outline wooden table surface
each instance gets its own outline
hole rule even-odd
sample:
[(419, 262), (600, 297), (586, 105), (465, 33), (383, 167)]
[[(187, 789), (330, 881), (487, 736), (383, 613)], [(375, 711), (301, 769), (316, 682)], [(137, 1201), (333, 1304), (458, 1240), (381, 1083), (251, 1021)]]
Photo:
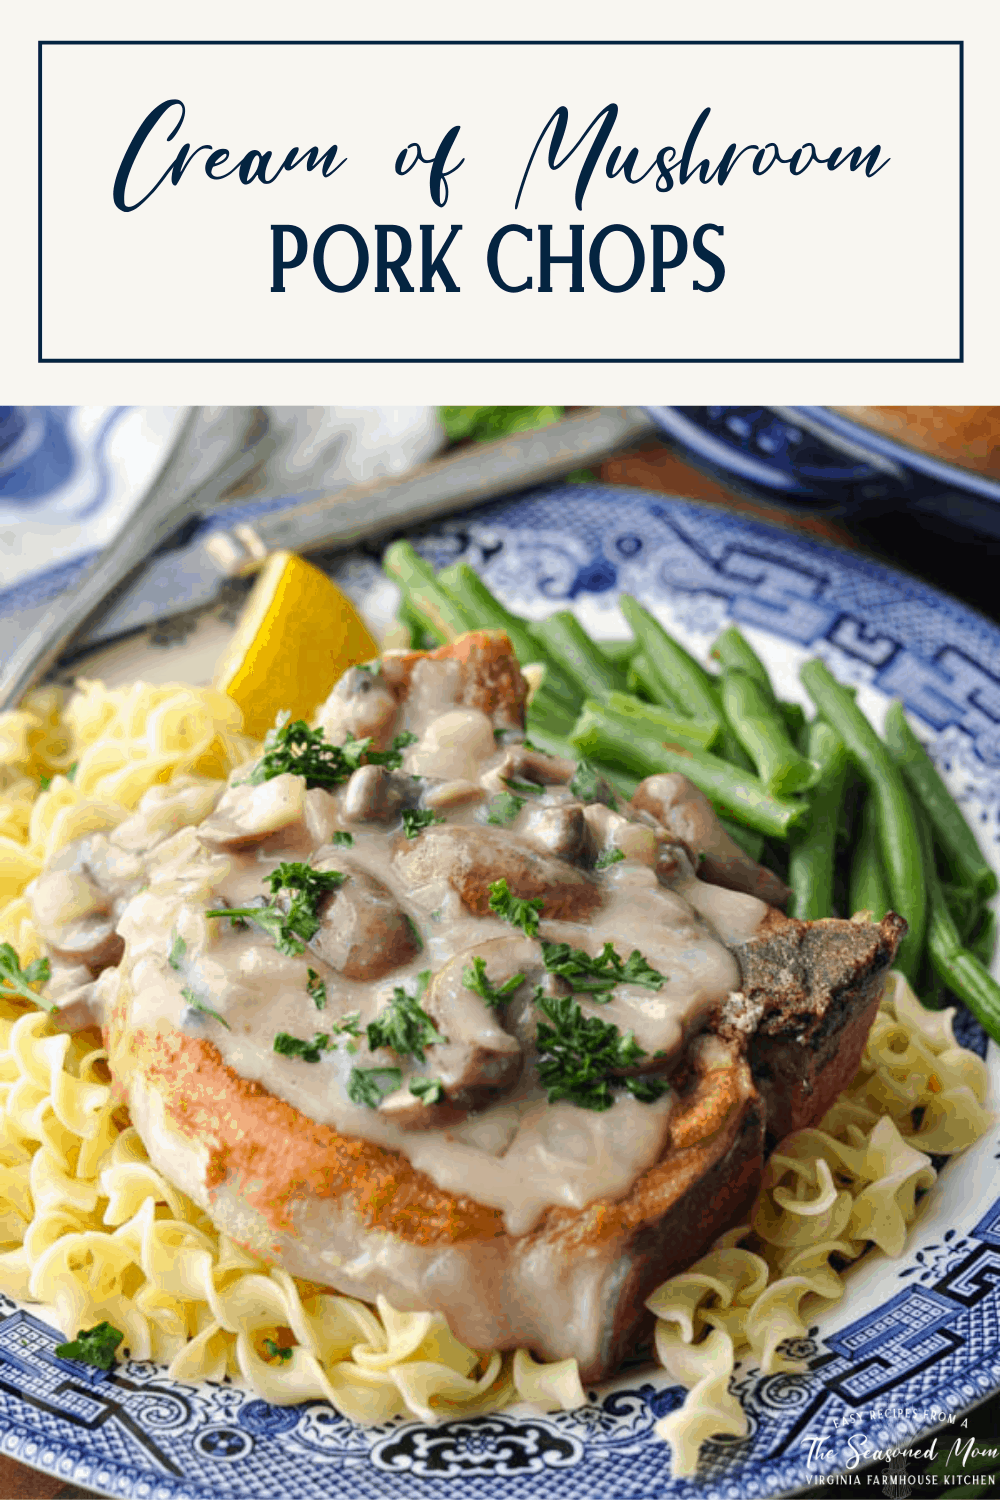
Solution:
[[(940, 537), (911, 527), (904, 538), (889, 521), (858, 528), (808, 515), (783, 515), (769, 506), (733, 493), (696, 471), (662, 445), (652, 444), (604, 462), (599, 473), (603, 481), (644, 487), (663, 493), (714, 503), (767, 520), (776, 520), (845, 546), (862, 545), (929, 577), (940, 577), (943, 585), (994, 616), (998, 609), (998, 592), (990, 580), (996, 576), (998, 548), (989, 544), (962, 551), (960, 541), (950, 545), (960, 549), (953, 557)], [(89, 1500), (93, 1493), (36, 1471), (0, 1455), (0, 1500)], [(983, 1407), (975, 1428), (983, 1434), (1000, 1429), (1000, 1397)], [(853, 1487), (852, 1496), (864, 1493)]]

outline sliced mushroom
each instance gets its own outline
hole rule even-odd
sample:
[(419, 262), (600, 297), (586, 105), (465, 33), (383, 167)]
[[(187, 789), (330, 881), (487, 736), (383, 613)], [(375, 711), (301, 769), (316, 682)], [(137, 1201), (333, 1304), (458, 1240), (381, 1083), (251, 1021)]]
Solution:
[(111, 845), (105, 834), (93, 834), (64, 847), (45, 871), (32, 882), (27, 891), (35, 920), (52, 956), (71, 965), (83, 965), (94, 974), (120, 961), (124, 944), (115, 929), (124, 904), (144, 880), (144, 868), (138, 857)]
[(619, 851), (624, 858), (652, 866), (657, 858), (657, 839), (655, 831), (644, 823), (614, 811), (598, 800), (587, 805), (583, 813), (590, 836), (591, 852), (595, 859)]
[(582, 803), (551, 805), (531, 805), (520, 828), (520, 836), (537, 849), (565, 861), (574, 862), (582, 856), (588, 843), (588, 827)]
[(511, 894), (522, 899), (543, 898), (542, 917), (584, 921), (602, 902), (601, 886), (589, 874), (549, 855), (543, 855), (519, 838), (499, 829), (445, 824), (426, 828), (419, 840), (400, 842), (393, 863), (401, 879), (412, 889), (445, 879), (469, 909), (482, 916), (489, 913), (489, 886), (504, 878)]
[(309, 946), (334, 970), (353, 980), (377, 980), (409, 961), (421, 950), (422, 943), (414, 922), (399, 906), (391, 891), (380, 881), (362, 870), (349, 868), (340, 849), (320, 849), (313, 863), (317, 869), (337, 869), (347, 874), (347, 878), (337, 890), (330, 893), (318, 908), (321, 926)]
[(577, 766), (576, 762), (518, 745), (509, 750), (500, 768), (500, 776), (505, 780), (510, 779), (532, 781), (544, 786), (551, 785), (566, 785), (573, 779)]
[(45, 1001), (53, 1007), (52, 1018), (62, 1031), (75, 1032), (101, 1025), (102, 1015), (98, 984), (87, 967), (82, 965), (60, 965), (54, 965), (52, 977), (42, 993)]
[(430, 1128), (453, 1122), (467, 1110), (483, 1106), (492, 1096), (510, 1089), (519, 1078), (523, 1064), (522, 1044), (503, 1025), (503, 1009), (489, 1007), (477, 993), (466, 985), (464, 975), (474, 953), (487, 954), (487, 975), (498, 985), (518, 972), (518, 959), (537, 968), (538, 948), (526, 941), (504, 939), (455, 957), (436, 974), (423, 1004), (448, 1042), (429, 1047), (420, 1072), (441, 1082), (445, 1099), (429, 1106), (404, 1087), (382, 1101), (381, 1112), (405, 1129)]
[(371, 668), (351, 667), (340, 679), (319, 711), (318, 725), (333, 744), (344, 744), (350, 734), (356, 739), (371, 738), (378, 749), (387, 749), (394, 731), (399, 711), (398, 700), (380, 672)]
[(330, 842), (334, 833), (340, 829), (340, 818), (336, 798), (329, 792), (322, 788), (313, 788), (306, 792), (304, 807), (304, 816), (307, 832), (315, 845), (323, 845)]
[(663, 773), (643, 779), (632, 801), (633, 808), (651, 814), (660, 825), (686, 843), (699, 863), (698, 876), (707, 882), (755, 896), (773, 906), (784, 908), (791, 894), (789, 888), (775, 875), (754, 862), (730, 837), (721, 826), (709, 801), (686, 777), (678, 773)]
[(399, 774), (377, 765), (364, 765), (353, 773), (344, 791), (341, 804), (341, 816), (345, 822), (390, 822), (396, 820), (404, 808), (415, 806), (422, 792), (422, 784), (418, 778)]
[(197, 829), (198, 839), (208, 847), (229, 852), (254, 846), (275, 833), (288, 828), (302, 818), (305, 806), (306, 784), (304, 778), (286, 772), (257, 785), (245, 782), (229, 787), (213, 812)]

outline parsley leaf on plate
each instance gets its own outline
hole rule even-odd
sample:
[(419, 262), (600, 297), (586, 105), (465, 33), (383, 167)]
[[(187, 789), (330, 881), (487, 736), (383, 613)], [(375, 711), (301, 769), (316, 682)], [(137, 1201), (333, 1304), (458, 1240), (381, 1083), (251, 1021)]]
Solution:
[(293, 1348), (289, 1346), (280, 1346), (273, 1340), (266, 1337), (263, 1341), (263, 1347), (268, 1357), (284, 1362), (292, 1358)]
[(599, 855), (595, 862), (595, 870), (602, 870), (624, 860), (626, 856), (623, 850), (617, 847), (613, 847), (606, 850)]
[(338, 746), (328, 741), (322, 729), (310, 729), (304, 720), (291, 720), (287, 712), (279, 715), (275, 725), (265, 737), (262, 757), (248, 777), (249, 784), (258, 785), (287, 772), (305, 777), (308, 789), (335, 787), (348, 780), (363, 761), (397, 770), (402, 763), (403, 750), (417, 738), (408, 732), (397, 735), (388, 751), (373, 751), (371, 738), (358, 740), (349, 734), (344, 745)]
[(410, 1093), (421, 1099), (425, 1105), (430, 1105), (440, 1102), (444, 1097), (444, 1088), (440, 1079), (423, 1076), (413, 1076), (410, 1081), (409, 1087)]
[(499, 986), (494, 986), (488, 979), (485, 960), (479, 956), (472, 956), (471, 965), (463, 969), (462, 982), (466, 987), (481, 997), (488, 1006), (496, 1007), (506, 1002), (511, 996), (524, 982), (525, 976), (519, 973), (512, 976)]
[(512, 925), (521, 927), (527, 936), (532, 937), (537, 934), (539, 925), (539, 915), (544, 904), (544, 898), (526, 899), (517, 898), (510, 893), (506, 879), (502, 878), (489, 884), (489, 909)]
[[(371, 1108), (377, 1108), (385, 1095), (400, 1086), (402, 1075), (401, 1068), (360, 1068), (354, 1067), (348, 1077), (347, 1092), (352, 1102), (366, 1105)], [(384, 1085), (378, 1082), (379, 1077), (386, 1080)]]
[(515, 820), (525, 804), (525, 799), (508, 791), (504, 791), (491, 798), (487, 806), (486, 819), (487, 823), (496, 826), (509, 827)]
[(182, 967), (187, 950), (187, 943), (175, 930), (172, 934), (171, 946), (168, 955), (168, 962), (171, 968), (178, 972)]
[(22, 968), (18, 955), (10, 943), (0, 943), (0, 995), (5, 990), (19, 995), (48, 1010), (56, 1009), (54, 1005), (44, 999), (32, 986), (47, 982), (52, 972), (48, 958), (38, 958)]
[(124, 1339), (124, 1334), (107, 1321), (103, 1321), (92, 1328), (80, 1331), (75, 1339), (57, 1345), (53, 1351), (58, 1358), (71, 1359), (104, 1370), (110, 1370), (115, 1362), (115, 1352)]
[(380, 1047), (387, 1047), (401, 1056), (410, 1056), (424, 1062), (424, 1047), (448, 1041), (436, 1028), (432, 1019), (422, 1008), (419, 1002), (426, 990), (431, 971), (425, 971), (419, 976), (417, 993), (411, 996), (401, 987), (395, 986), (390, 1004), (367, 1026), (368, 1047), (373, 1051)]
[(224, 1017), (205, 1003), (190, 986), (186, 986), (181, 989), (181, 994), (191, 1008), (207, 1015), (229, 1030), (233, 1029)]
[[(338, 888), (348, 878), (338, 870), (318, 871), (303, 862), (282, 862), (266, 877), (272, 893), (270, 904), (235, 908), (212, 909), (205, 914), (210, 917), (229, 917), (233, 924), (251, 921), (271, 936), (278, 951), (287, 956), (302, 955), (307, 943), (319, 929), (318, 905), (323, 896)], [(273, 900), (279, 891), (287, 891), (289, 896), (287, 911)]]
[(310, 967), (307, 970), (307, 992), (312, 999), (316, 1008), (320, 1010), (325, 1009), (327, 1002), (326, 984), (315, 970)]
[(570, 790), (584, 803), (602, 802), (613, 809), (617, 806), (618, 797), (608, 781), (587, 760), (581, 760), (577, 765), (574, 775), (569, 784)]
[(653, 968), (638, 950), (633, 950), (628, 959), (623, 961), (611, 942), (606, 942), (600, 954), (594, 957), (565, 943), (552, 943), (542, 940), (543, 961), (547, 970), (567, 980), (575, 992), (597, 996), (612, 989), (619, 983), (631, 983), (647, 989), (658, 990), (663, 986), (664, 976)]
[(663, 1079), (618, 1079), (615, 1074), (641, 1060), (646, 1054), (629, 1030), (623, 1035), (616, 1026), (597, 1017), (584, 1015), (578, 1002), (571, 996), (545, 996), (540, 986), (533, 998), (548, 1020), (538, 1024), (536, 1041), (540, 1055), (538, 1071), (550, 1104), (563, 1100), (591, 1110), (602, 1111), (612, 1107), (615, 1101), (612, 1085), (624, 1086), (642, 1102), (651, 1102), (670, 1088)]
[(402, 815), (403, 831), (408, 839), (415, 839), (421, 830), (432, 825), (442, 823), (446, 821), (431, 809), (414, 809), (408, 808), (403, 810)]

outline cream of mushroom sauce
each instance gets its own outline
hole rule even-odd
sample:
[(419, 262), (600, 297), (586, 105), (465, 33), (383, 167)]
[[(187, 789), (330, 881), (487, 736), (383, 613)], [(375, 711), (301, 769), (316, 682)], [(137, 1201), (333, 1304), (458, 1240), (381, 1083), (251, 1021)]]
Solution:
[[(255, 847), (223, 854), (205, 846), (192, 826), (161, 843), (145, 858), (149, 885), (131, 899), (120, 921), (133, 1027), (172, 1024), (211, 1041), (229, 1066), (318, 1122), (402, 1152), (439, 1187), (500, 1209), (510, 1233), (525, 1234), (549, 1205), (584, 1206), (598, 1197), (620, 1197), (663, 1152), (669, 1130), (671, 1094), (649, 1105), (621, 1092), (612, 1108), (599, 1113), (565, 1102), (547, 1104), (530, 1052), (515, 1086), (449, 1128), (404, 1129), (376, 1109), (350, 1102), (346, 1084), (352, 1067), (400, 1066), (404, 1090), (413, 1074), (435, 1077), (434, 1046), (427, 1047), (424, 1062), (367, 1049), (363, 1028), (389, 1003), (396, 985), (414, 993), (420, 973), (507, 943), (522, 958), (505, 972), (523, 971), (524, 934), (495, 916), (473, 916), (444, 877), (413, 887), (404, 884), (393, 855), (405, 842), (398, 815), (388, 822), (345, 821), (346, 788), (306, 791), (304, 779), (286, 773), (255, 787), (246, 783), (247, 769), (235, 773), (219, 807), (268, 832)], [(626, 851), (626, 858), (597, 873), (604, 902), (586, 923), (542, 921), (539, 936), (596, 954), (610, 940), (624, 959), (636, 948), (666, 980), (659, 991), (621, 983), (605, 1005), (578, 996), (583, 1010), (634, 1034), (644, 1051), (674, 1058), (706, 1012), (741, 982), (729, 947), (753, 935), (766, 909), (761, 901), (700, 882), (688, 870), (665, 888), (653, 872), (656, 834), (643, 824), (616, 822), (597, 804), (586, 815), (599, 836)], [(323, 868), (366, 872), (385, 885), (418, 931), (422, 947), (411, 960), (372, 983), (346, 979), (307, 949), (301, 957), (284, 957), (261, 929), (204, 915), (215, 906), (245, 906), (269, 894), (263, 880), (282, 861), (305, 861), (339, 829), (352, 833), (353, 847), (325, 851)], [(451, 664), (424, 662), (416, 669), (404, 725), (419, 738), (406, 750), (400, 776), (422, 776), (424, 801), (451, 824), (482, 825), (491, 799), (505, 789), (499, 776), (507, 751), (497, 747), (490, 719), (476, 709), (441, 706), (443, 694), (434, 669)], [(277, 1032), (309, 1040), (351, 1012), (360, 1012), (361, 1039), (343, 1037), (315, 1063), (274, 1052)], [(534, 810), (577, 800), (566, 786), (547, 786), (525, 799), (509, 830), (526, 838)], [(310, 966), (326, 984), (326, 1006), (318, 1010), (307, 988)], [(181, 991), (186, 987), (222, 1020), (192, 1007)], [(518, 998), (541, 978), (541, 950), (536, 941), (537, 965)]]

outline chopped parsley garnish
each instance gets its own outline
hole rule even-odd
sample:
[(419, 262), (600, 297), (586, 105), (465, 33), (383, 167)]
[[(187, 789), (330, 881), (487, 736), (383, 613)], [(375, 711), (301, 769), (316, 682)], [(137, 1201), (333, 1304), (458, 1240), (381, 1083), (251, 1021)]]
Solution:
[(388, 751), (373, 751), (371, 738), (358, 740), (349, 734), (345, 745), (337, 746), (328, 741), (322, 729), (310, 729), (304, 720), (291, 720), (287, 712), (279, 715), (274, 727), (265, 736), (263, 754), (248, 778), (249, 784), (258, 785), (287, 772), (304, 777), (308, 788), (328, 788), (344, 783), (364, 761), (397, 770), (402, 763), (402, 751), (417, 738), (408, 732), (397, 735)]
[(599, 855), (595, 863), (595, 870), (602, 870), (622, 861), (626, 858), (624, 851), (616, 846), (606, 850)]
[(321, 729), (311, 730), (304, 720), (292, 720), (286, 712), (278, 715), (275, 725), (265, 736), (263, 755), (248, 778), (249, 784), (258, 785), (287, 772), (305, 777), (308, 788), (324, 788), (338, 785), (347, 780), (358, 767), (359, 761), (350, 751), (330, 743)]
[(288, 1346), (280, 1346), (273, 1340), (266, 1337), (263, 1341), (263, 1347), (269, 1358), (281, 1360), (283, 1362), (291, 1359), (293, 1351), (292, 1347)]
[(421, 830), (431, 825), (443, 823), (445, 820), (438, 815), (431, 809), (409, 809), (403, 809), (402, 816), (403, 831), (408, 839), (415, 839)]
[(616, 793), (607, 780), (585, 759), (577, 764), (575, 773), (569, 784), (570, 790), (584, 803), (601, 802), (612, 808), (616, 807), (618, 800)]
[(506, 1002), (511, 996), (524, 982), (525, 976), (519, 973), (512, 976), (499, 986), (494, 986), (487, 977), (485, 960), (479, 956), (474, 956), (469, 967), (463, 969), (462, 982), (467, 988), (481, 997), (488, 1006), (497, 1007)]
[(334, 831), (329, 840), (330, 844), (336, 847), (352, 847), (354, 842), (353, 835), (347, 831)]
[(654, 1102), (668, 1092), (671, 1086), (665, 1079), (640, 1076), (625, 1078), (623, 1082), (625, 1089), (639, 1102), (650, 1103)]
[(546, 1089), (549, 1104), (563, 1099), (584, 1108), (603, 1112), (616, 1102), (612, 1084), (624, 1085), (637, 1099), (650, 1103), (669, 1089), (667, 1081), (647, 1078), (618, 1080), (613, 1076), (622, 1069), (632, 1066), (647, 1055), (636, 1042), (632, 1030), (622, 1034), (617, 1027), (597, 1017), (585, 1016), (573, 996), (546, 997), (539, 986), (533, 998), (548, 1020), (538, 1024), (536, 1041), (540, 1055), (538, 1067), (539, 1076)]
[(319, 1063), (322, 1053), (331, 1048), (331, 1035), (326, 1032), (317, 1032), (311, 1041), (296, 1037), (286, 1032), (279, 1032), (274, 1036), (273, 1051), (284, 1056), (299, 1058), (307, 1063)]
[[(404, 731), (395, 736), (388, 751), (373, 751), (367, 748), (364, 752), (367, 763), (383, 766), (391, 770), (399, 769), (402, 764), (404, 750), (409, 746), (417, 742), (418, 736), (410, 731)], [(354, 743), (368, 746), (372, 742), (368, 740)]]
[[(347, 1013), (337, 1021), (330, 1023), (330, 1032), (316, 1032), (311, 1041), (285, 1032), (276, 1033), (273, 1044), (273, 1051), (281, 1055), (300, 1059), (309, 1063), (318, 1063), (323, 1052), (335, 1049), (340, 1036), (358, 1038), (361, 1034), (359, 1024), (360, 1012)], [(348, 1042), (348, 1051), (357, 1051), (356, 1046)]]
[(544, 788), (536, 783), (507, 777), (503, 777), (504, 785), (514, 793), (522, 793), (528, 796), (538, 796), (542, 794)]
[[(364, 1069), (355, 1067), (351, 1070), (347, 1085), (347, 1093), (352, 1102), (374, 1108), (379, 1106), (384, 1096), (400, 1086), (402, 1077), (401, 1068), (368, 1068)], [(384, 1085), (378, 1082), (379, 1077), (387, 1080)]]
[(53, 1352), (58, 1358), (71, 1359), (104, 1370), (110, 1370), (115, 1362), (115, 1352), (126, 1336), (106, 1320), (90, 1329), (80, 1331), (75, 1339), (56, 1346)]
[(486, 821), (491, 825), (508, 827), (514, 822), (525, 804), (525, 799), (505, 791), (494, 796), (490, 801), (487, 808)]
[[(305, 945), (318, 931), (320, 924), (317, 908), (322, 897), (340, 886), (348, 878), (338, 870), (318, 871), (303, 862), (282, 862), (266, 877), (273, 897), (269, 904), (235, 908), (213, 909), (205, 914), (210, 917), (229, 917), (235, 926), (251, 920), (272, 937), (279, 952), (287, 956), (299, 956), (305, 951)], [(282, 890), (289, 892), (288, 910), (275, 903), (274, 898)]]
[(202, 1001), (193, 989), (185, 985), (181, 990), (181, 994), (190, 1007), (209, 1016), (227, 1029), (232, 1029), (227, 1021), (217, 1012)]
[(39, 776), (39, 790), (42, 792), (46, 791), (51, 787), (52, 777), (44, 775)]
[(78, 767), (79, 762), (73, 762), (65, 774), (66, 778), (70, 783), (74, 782)]
[(523, 899), (513, 896), (510, 892), (505, 877), (489, 884), (489, 909), (512, 925), (520, 927), (528, 937), (537, 935), (539, 923), (539, 914), (544, 904), (544, 898)]
[(425, 1076), (416, 1076), (411, 1078), (409, 1086), (411, 1094), (421, 1099), (425, 1105), (431, 1105), (440, 1102), (444, 1097), (444, 1088), (441, 1080)]
[(22, 969), (17, 953), (10, 943), (0, 943), (0, 994), (6, 991), (15, 993), (48, 1010), (56, 1009), (54, 1004), (43, 999), (32, 986), (47, 982), (51, 976), (51, 967), (48, 958), (38, 958)]
[(182, 967), (187, 950), (187, 945), (184, 939), (175, 931), (172, 935), (171, 945), (168, 956), (168, 963), (175, 971), (179, 971)]
[(425, 971), (418, 976), (418, 987), (415, 995), (410, 995), (401, 987), (395, 986), (390, 1004), (366, 1028), (369, 1048), (373, 1051), (380, 1047), (387, 1047), (401, 1056), (410, 1056), (424, 1062), (424, 1047), (448, 1041), (436, 1028), (432, 1019), (419, 1004), (430, 978), (430, 971)]
[(310, 967), (307, 970), (307, 992), (312, 999), (316, 1008), (320, 1010), (325, 1009), (327, 1002), (326, 984), (315, 970)]
[(572, 948), (566, 943), (552, 943), (542, 940), (543, 961), (547, 970), (567, 980), (575, 993), (585, 993), (597, 997), (621, 983), (631, 983), (647, 989), (660, 990), (665, 977), (653, 968), (638, 950), (633, 950), (628, 959), (623, 961), (611, 942), (606, 942), (600, 954), (595, 959), (582, 950)]

